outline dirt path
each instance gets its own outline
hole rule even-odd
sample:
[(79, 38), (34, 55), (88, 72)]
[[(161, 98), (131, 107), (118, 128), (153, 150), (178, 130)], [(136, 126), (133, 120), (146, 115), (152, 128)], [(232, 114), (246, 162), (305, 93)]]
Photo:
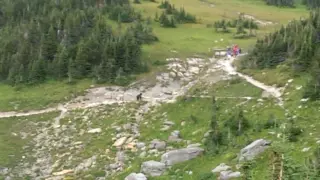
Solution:
[(236, 58), (228, 58), (230, 59), (220, 60), (216, 63), (221, 66), (221, 69), (225, 71), (229, 74), (232, 75), (236, 75), (244, 79), (248, 82), (256, 87), (261, 89), (267, 92), (277, 99), (279, 101), (279, 105), (281, 106), (283, 105), (283, 101), (281, 97), (282, 94), (279, 88), (274, 88), (276, 87), (266, 85), (261, 82), (258, 81), (249, 76), (248, 76), (236, 71), (235, 67), (232, 65), (235, 59)]
[(0, 112), (0, 118), (19, 116), (27, 116), (41, 114), (56, 111), (61, 111), (61, 114), (55, 120), (55, 126), (59, 128), (59, 122), (61, 118), (63, 118), (67, 111), (78, 109), (82, 109), (107, 104), (119, 104), (129, 102), (136, 101), (136, 95), (142, 92), (143, 94), (143, 100), (153, 105), (154, 105), (164, 102), (170, 103), (175, 101), (176, 97), (183, 95), (201, 79), (207, 78), (207, 81), (212, 81), (213, 83), (224, 78), (222, 77), (216, 77), (208, 78), (209, 74), (214, 71), (221, 70), (225, 71), (230, 75), (237, 75), (253, 85), (266, 91), (279, 100), (279, 104), (282, 104), (282, 100), (280, 90), (274, 87), (268, 86), (256, 80), (249, 76), (239, 73), (232, 65), (234, 58), (228, 59), (221, 59), (217, 60), (213, 59), (209, 61), (199, 58), (189, 58), (185, 61), (175, 58), (167, 59), (168, 63), (167, 68), (168, 72), (164, 72), (156, 76), (156, 82), (143, 82), (135, 84), (132, 88), (125, 88), (117, 86), (93, 88), (88, 90), (88, 93), (84, 96), (80, 96), (69, 102), (59, 105), (55, 107), (42, 110), (25, 112), (24, 113), (12, 112)]

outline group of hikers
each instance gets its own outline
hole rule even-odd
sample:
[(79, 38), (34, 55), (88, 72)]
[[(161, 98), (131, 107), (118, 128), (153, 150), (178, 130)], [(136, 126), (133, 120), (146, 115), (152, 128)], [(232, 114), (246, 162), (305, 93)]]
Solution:
[(235, 57), (239, 55), (240, 53), (241, 55), (241, 47), (240, 49), (238, 45), (234, 45), (231, 47), (227, 47), (227, 56), (231, 56)]

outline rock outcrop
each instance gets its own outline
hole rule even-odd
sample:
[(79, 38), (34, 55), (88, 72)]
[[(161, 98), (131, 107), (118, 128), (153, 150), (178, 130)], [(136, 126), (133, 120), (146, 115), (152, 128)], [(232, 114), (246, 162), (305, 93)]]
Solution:
[(240, 154), (239, 161), (250, 160), (251, 160), (259, 154), (265, 151), (265, 150), (271, 143), (272, 142), (262, 139), (258, 139), (247, 146), (240, 151)]
[(146, 176), (144, 174), (140, 173), (132, 173), (126, 177), (125, 180), (147, 180)]
[(190, 148), (186, 148), (175, 150), (170, 151), (166, 153), (161, 156), (161, 162), (165, 164), (167, 165), (165, 166), (170, 166), (178, 163), (190, 160), (202, 154), (204, 150), (204, 149), (197, 147), (192, 147)]
[(166, 167), (164, 163), (159, 162), (151, 160), (152, 161), (143, 162), (141, 166), (141, 172), (145, 173), (146, 175), (155, 176), (159, 176), (163, 174), (163, 173), (166, 169)]

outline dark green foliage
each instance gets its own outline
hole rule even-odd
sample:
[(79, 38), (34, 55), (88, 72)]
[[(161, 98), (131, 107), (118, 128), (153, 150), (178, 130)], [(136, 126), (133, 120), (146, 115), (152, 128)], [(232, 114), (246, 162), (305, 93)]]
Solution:
[(163, 1), (158, 7), (161, 9), (165, 9), (164, 13), (163, 11), (160, 17), (159, 18), (157, 12), (155, 16), (155, 21), (159, 21), (160, 23), (163, 27), (175, 27), (175, 23), (183, 24), (184, 23), (196, 23), (196, 17), (185, 11), (183, 7), (178, 10), (171, 4), (167, 1)]
[(273, 114), (270, 114), (269, 119), (268, 118), (267, 122), (264, 123), (264, 128), (266, 129), (275, 128), (279, 126), (276, 120), (276, 119)]
[(215, 99), (215, 97), (213, 97), (212, 102), (212, 116), (210, 124), (210, 131), (209, 136), (206, 140), (205, 144), (207, 148), (208, 151), (214, 153), (214, 154), (218, 154), (221, 149), (220, 148), (221, 146), (226, 145), (225, 133), (222, 131), (218, 123), (219, 121), (218, 109), (218, 105)]
[(294, 0), (264, 0), (268, 5), (272, 5), (282, 7), (294, 7)]
[[(0, 80), (8, 82), (13, 85), (24, 83), (37, 83), (42, 82), (48, 78), (57, 79), (67, 78), (70, 83), (79, 78), (93, 77), (99, 82), (114, 82), (117, 78), (117, 70), (122, 69), (121, 79), (133, 73), (137, 73), (145, 70), (145, 66), (141, 61), (141, 44), (151, 43), (158, 40), (153, 34), (151, 28), (145, 23), (140, 20), (141, 15), (133, 10), (128, 0), (106, 0), (102, 1), (90, 0), (85, 1), (71, 0), (60, 1), (52, 0), (47, 1), (33, 0), (18, 0), (14, 1), (2, 0), (0, 10), (0, 42), (2, 45), (0, 49)], [(107, 24), (107, 17), (120, 22), (131, 22), (135, 21), (127, 30), (114, 33), (110, 25)]]
[(199, 180), (215, 180), (216, 179), (214, 173), (210, 172), (206, 173), (204, 173), (199, 175)]
[(294, 126), (290, 126), (292, 127), (289, 127), (287, 131), (285, 132), (287, 136), (289, 141), (291, 142), (295, 142), (298, 141), (298, 136), (302, 134), (302, 129), (298, 127)]
[[(220, 32), (227, 33), (231, 32), (229, 28), (236, 28), (236, 33), (234, 34), (234, 38), (238, 38), (238, 39), (251, 37), (254, 36), (255, 36), (252, 31), (258, 29), (258, 25), (251, 19), (245, 19), (243, 16), (243, 14), (240, 14), (238, 18), (239, 19), (237, 19), (230, 21), (223, 20), (214, 22), (214, 24), (212, 25), (207, 26), (210, 27), (214, 27), (216, 31), (216, 32)], [(249, 34), (246, 30), (244, 29), (248, 29), (249, 30)]]
[(249, 161), (245, 161), (241, 166), (241, 169), (243, 173), (242, 172), (243, 176), (242, 175), (243, 179), (244, 180), (251, 180), (255, 179), (253, 177), (253, 171), (252, 169), (256, 166), (256, 162), (253, 160)]
[(159, 18), (159, 22), (162, 27), (176, 28), (174, 27), (176, 27), (175, 22), (173, 18), (174, 17), (169, 17), (163, 12), (160, 16)]
[(320, 1), (318, 0), (303, 0), (302, 3), (305, 4), (308, 8), (312, 9), (319, 8), (320, 6)]
[(257, 43), (246, 59), (241, 62), (244, 68), (272, 68), (282, 63), (286, 63), (291, 66), (293, 71), (298, 72), (309, 70), (307, 71), (311, 73), (312, 78), (306, 88), (304, 96), (313, 100), (319, 99), (320, 95), (320, 85), (319, 87), (320, 80), (319, 71), (320, 43), (320, 10), (316, 9), (310, 13), (309, 18), (304, 20), (297, 20), (293, 21), (286, 26), (275, 32), (266, 36), (262, 39), (257, 40)]
[(225, 120), (224, 126), (228, 128), (230, 133), (234, 135), (235, 136), (239, 136), (243, 134), (248, 128), (249, 130), (250, 125), (248, 120), (244, 117), (243, 112), (244, 111), (240, 110), (236, 112), (226, 121)]

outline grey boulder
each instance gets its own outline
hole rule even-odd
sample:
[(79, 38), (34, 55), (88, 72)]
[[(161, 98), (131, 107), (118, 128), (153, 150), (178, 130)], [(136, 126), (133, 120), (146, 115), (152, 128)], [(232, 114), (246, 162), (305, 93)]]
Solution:
[(224, 171), (220, 172), (220, 175), (219, 180), (228, 180), (233, 178), (237, 178), (241, 176), (241, 173), (239, 172), (234, 172), (230, 170), (226, 171)]
[(152, 161), (147, 161), (142, 163), (141, 168), (141, 172), (145, 173), (146, 175), (155, 176), (161, 176), (166, 169), (166, 167), (164, 163), (159, 162), (151, 160)]
[(261, 153), (265, 151), (266, 147), (267, 149), (271, 143), (272, 142), (262, 139), (258, 139), (247, 146), (240, 151), (240, 154), (239, 161), (251, 160), (255, 157)]
[(132, 173), (126, 177), (125, 180), (147, 180), (146, 176), (144, 174), (140, 173)]
[(174, 150), (167, 152), (161, 156), (161, 162), (165, 164), (167, 165), (165, 166), (170, 166), (178, 163), (190, 160), (202, 154), (204, 150), (205, 149), (203, 149), (199, 147), (189, 147), (191, 148), (186, 148), (175, 150)]

